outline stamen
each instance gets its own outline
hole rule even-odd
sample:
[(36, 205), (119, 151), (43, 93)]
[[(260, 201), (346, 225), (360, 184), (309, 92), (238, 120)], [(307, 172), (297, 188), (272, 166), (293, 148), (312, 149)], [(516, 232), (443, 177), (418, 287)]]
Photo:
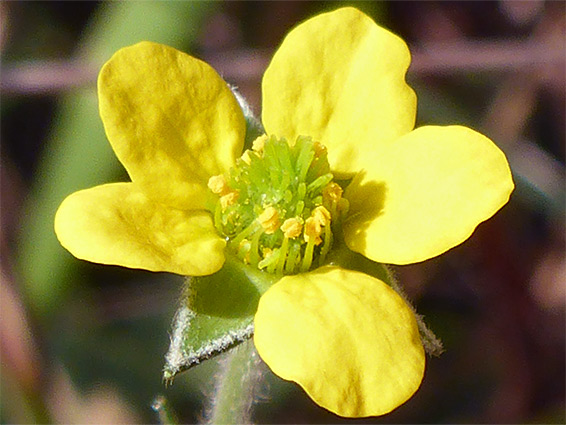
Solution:
[(278, 274), (282, 274), (285, 263), (286, 258), (289, 245), (289, 238), (285, 236), (283, 240), (283, 242), (279, 251), (279, 256), (277, 262), (277, 266), (276, 270)]
[(209, 178), (208, 187), (219, 197), (213, 211), (214, 224), (219, 233), (228, 239), (228, 245), (241, 260), (270, 273), (287, 274), (309, 270), (316, 261), (316, 265), (324, 263), (333, 242), (333, 233), (336, 220), (347, 205), (343, 203), (341, 188), (332, 180), (326, 147), (308, 137), (300, 136), (290, 145), (285, 139), (263, 135), (254, 140), (252, 149), (245, 151), (228, 174)]
[(256, 267), (258, 266), (259, 260), (259, 240), (262, 235), (264, 232), (264, 230), (260, 228), (261, 229), (257, 230), (253, 236), (251, 244), (250, 255), (250, 264)]
[(327, 150), (326, 146), (317, 141), (315, 141), (313, 145), (313, 149), (315, 153), (315, 157), (318, 158), (327, 152)]
[(248, 239), (243, 239), (239, 245), (238, 247), (238, 251), (237, 256), (244, 262), (249, 264), (250, 260), (251, 243)]
[(281, 250), (279, 249), (275, 249), (270, 257), (270, 261), (268, 265), (267, 266), (267, 271), (270, 273), (275, 273), (276, 268), (280, 258), (281, 258)]
[(308, 241), (306, 246), (305, 253), (303, 258), (303, 262), (301, 266), (301, 272), (305, 272), (309, 270), (312, 264), (313, 254), (314, 254), (315, 238), (310, 237)]
[(227, 184), (225, 176), (221, 174), (222, 175), (218, 175), (210, 177), (208, 184), (209, 189), (214, 193), (219, 195), (223, 195), (231, 191)]
[(341, 187), (337, 183), (333, 182), (331, 182), (325, 186), (322, 193), (324, 202), (337, 202), (341, 199), (343, 191)]
[(241, 156), (241, 160), (248, 165), (252, 164), (251, 163), (250, 152), (249, 150), (245, 150)]
[(342, 195), (343, 191), (341, 187), (337, 184), (335, 182), (331, 182), (324, 188), (322, 194), (323, 200), (323, 204), (329, 208), (332, 217), (338, 217), (337, 211), (339, 208), (339, 204), (342, 199)]
[(285, 264), (285, 272), (289, 274), (294, 273), (296, 267), (299, 260), (300, 250), (300, 244), (298, 243), (293, 243), (290, 248), (287, 260)]
[(258, 137), (253, 141), (252, 146), (253, 151), (254, 151), (261, 154), (264, 150), (265, 142), (270, 138), (265, 134)]
[(277, 210), (272, 206), (268, 206), (263, 212), (263, 213), (258, 216), (258, 220), (261, 225), (265, 231), (266, 234), (273, 234), (279, 227), (279, 214)]
[(287, 219), (281, 226), (281, 229), (285, 237), (293, 239), (297, 237), (301, 234), (302, 228), (302, 223), (300, 219), (295, 217)]
[(237, 246), (238, 245), (246, 238), (253, 233), (257, 232), (261, 227), (261, 226), (258, 222), (254, 220), (249, 226), (245, 228), (242, 232), (232, 239), (232, 243)]
[(318, 206), (312, 211), (311, 216), (312, 217), (322, 226), (327, 226), (331, 221), (331, 215), (329, 211), (323, 206)]
[(262, 249), (263, 258), (258, 264), (258, 268), (262, 269), (267, 268), (267, 266), (273, 262), (273, 258), (274, 250), (266, 247)]
[(320, 222), (313, 217), (309, 217), (305, 222), (304, 231), (304, 240), (309, 244), (312, 240), (314, 244), (318, 245), (323, 241), (320, 237), (322, 230)]
[(215, 227), (219, 233), (223, 233), (222, 218), (222, 212), (223, 208), (219, 199), (216, 204), (215, 210), (214, 213), (214, 223)]
[(229, 206), (235, 204), (239, 197), (239, 192), (237, 191), (232, 191), (220, 197), (220, 201), (222, 209), (223, 210), (224, 210)]

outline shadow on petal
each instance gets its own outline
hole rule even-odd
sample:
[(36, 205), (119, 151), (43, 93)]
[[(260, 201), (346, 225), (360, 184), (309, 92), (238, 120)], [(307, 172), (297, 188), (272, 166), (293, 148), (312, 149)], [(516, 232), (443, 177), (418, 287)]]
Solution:
[(345, 198), (350, 202), (350, 209), (347, 217), (344, 223), (344, 232), (348, 241), (353, 241), (357, 252), (364, 252), (366, 247), (367, 230), (371, 224), (383, 213), (388, 190), (387, 185), (383, 182), (371, 180), (366, 180), (366, 176), (367, 172), (364, 170), (357, 174), (347, 188), (345, 194)]

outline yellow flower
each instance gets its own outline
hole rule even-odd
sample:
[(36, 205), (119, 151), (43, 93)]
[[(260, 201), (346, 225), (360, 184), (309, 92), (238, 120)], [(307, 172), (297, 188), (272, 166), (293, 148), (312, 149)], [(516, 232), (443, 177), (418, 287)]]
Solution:
[[(404, 79), (411, 58), (406, 43), (354, 8), (344, 8), (315, 17), (298, 26), (285, 38), (264, 75), (262, 121), (266, 134), (293, 140), (305, 135), (327, 147), (316, 151), (327, 156), (333, 175), (341, 179), (352, 179), (342, 195), (349, 203), (349, 211), (342, 225), (346, 246), (374, 261), (405, 265), (434, 257), (465, 241), (479, 224), (489, 218), (506, 203), (514, 186), (505, 156), (487, 137), (463, 126), (427, 126), (415, 129), (416, 96)], [(63, 202), (55, 218), (55, 230), (62, 245), (79, 258), (100, 263), (197, 276), (218, 272), (225, 260), (225, 240), (216, 231), (211, 214), (205, 208), (210, 177), (227, 174), (242, 153), (246, 126), (242, 111), (230, 89), (209, 65), (174, 49), (147, 41), (119, 50), (101, 69), (98, 84), (101, 117), (110, 143), (133, 181), (104, 185), (74, 193)], [(315, 402), (338, 415), (356, 417), (386, 414), (407, 400), (418, 389), (424, 372), (425, 358), (415, 318), (409, 306), (383, 281), (362, 273), (328, 265), (303, 273), (283, 277), (262, 295), (255, 318), (254, 342), (260, 355), (278, 376), (299, 383)], [(325, 200), (342, 191), (332, 182)]]

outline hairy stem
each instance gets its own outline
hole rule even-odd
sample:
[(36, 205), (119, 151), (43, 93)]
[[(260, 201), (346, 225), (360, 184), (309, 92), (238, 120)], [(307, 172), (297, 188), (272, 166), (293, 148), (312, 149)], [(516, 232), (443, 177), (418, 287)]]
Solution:
[(231, 350), (223, 361), (217, 383), (206, 417), (206, 424), (251, 424), (252, 407), (262, 377), (262, 373), (259, 356), (256, 351), (252, 340), (248, 340)]

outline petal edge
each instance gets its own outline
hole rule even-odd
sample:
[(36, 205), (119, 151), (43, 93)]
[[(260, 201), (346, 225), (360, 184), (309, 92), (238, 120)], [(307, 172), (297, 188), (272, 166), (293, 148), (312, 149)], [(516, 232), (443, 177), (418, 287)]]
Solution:
[(379, 149), (413, 129), (416, 113), (416, 97), (414, 91), (405, 83), (405, 74), (410, 62), (410, 54), (407, 46), (401, 38), (378, 26), (371, 18), (354, 8), (347, 7), (319, 15), (299, 25), (288, 34), (274, 56), (264, 75), (262, 83), (263, 102), (262, 117), (265, 128), (269, 134), (285, 137), (292, 143), (298, 135), (310, 136), (327, 147), (331, 168), (337, 175), (346, 176), (359, 171), (363, 165), (364, 148)]
[(261, 297), (255, 319), (254, 343), (261, 357), (278, 376), (298, 383), (316, 403), (336, 414), (347, 417), (361, 417), (382, 415), (391, 411), (409, 399), (418, 388), (424, 374), (425, 358), (415, 318), (410, 308), (389, 286), (377, 279), (362, 273), (327, 266), (305, 274), (284, 277)]
[(99, 110), (107, 136), (117, 156), (132, 178), (152, 199), (179, 209), (203, 209), (208, 177), (227, 172), (241, 152), (245, 133), (245, 121), (238, 103), (228, 86), (210, 65), (168, 46), (150, 42), (141, 42), (117, 51), (101, 70), (98, 79)]
[(132, 183), (115, 183), (95, 187), (73, 193), (62, 202), (55, 216), (55, 232), (61, 244), (77, 258), (103, 264), (108, 264), (153, 271), (161, 271), (194, 276), (211, 274), (220, 269), (224, 261), (224, 240), (216, 234), (210, 215), (204, 211), (183, 211), (170, 208), (152, 202)]
[(487, 137), (466, 127), (458, 126), (425, 126), (415, 130), (400, 139), (379, 157), (375, 156), (368, 158), (376, 165), (357, 176), (346, 190), (345, 196), (350, 202), (350, 215), (344, 224), (344, 237), (349, 248), (377, 262), (402, 265), (423, 261), (439, 255), (467, 240), (478, 225), (492, 216), (507, 203), (514, 186), (510, 169), (504, 153)]

